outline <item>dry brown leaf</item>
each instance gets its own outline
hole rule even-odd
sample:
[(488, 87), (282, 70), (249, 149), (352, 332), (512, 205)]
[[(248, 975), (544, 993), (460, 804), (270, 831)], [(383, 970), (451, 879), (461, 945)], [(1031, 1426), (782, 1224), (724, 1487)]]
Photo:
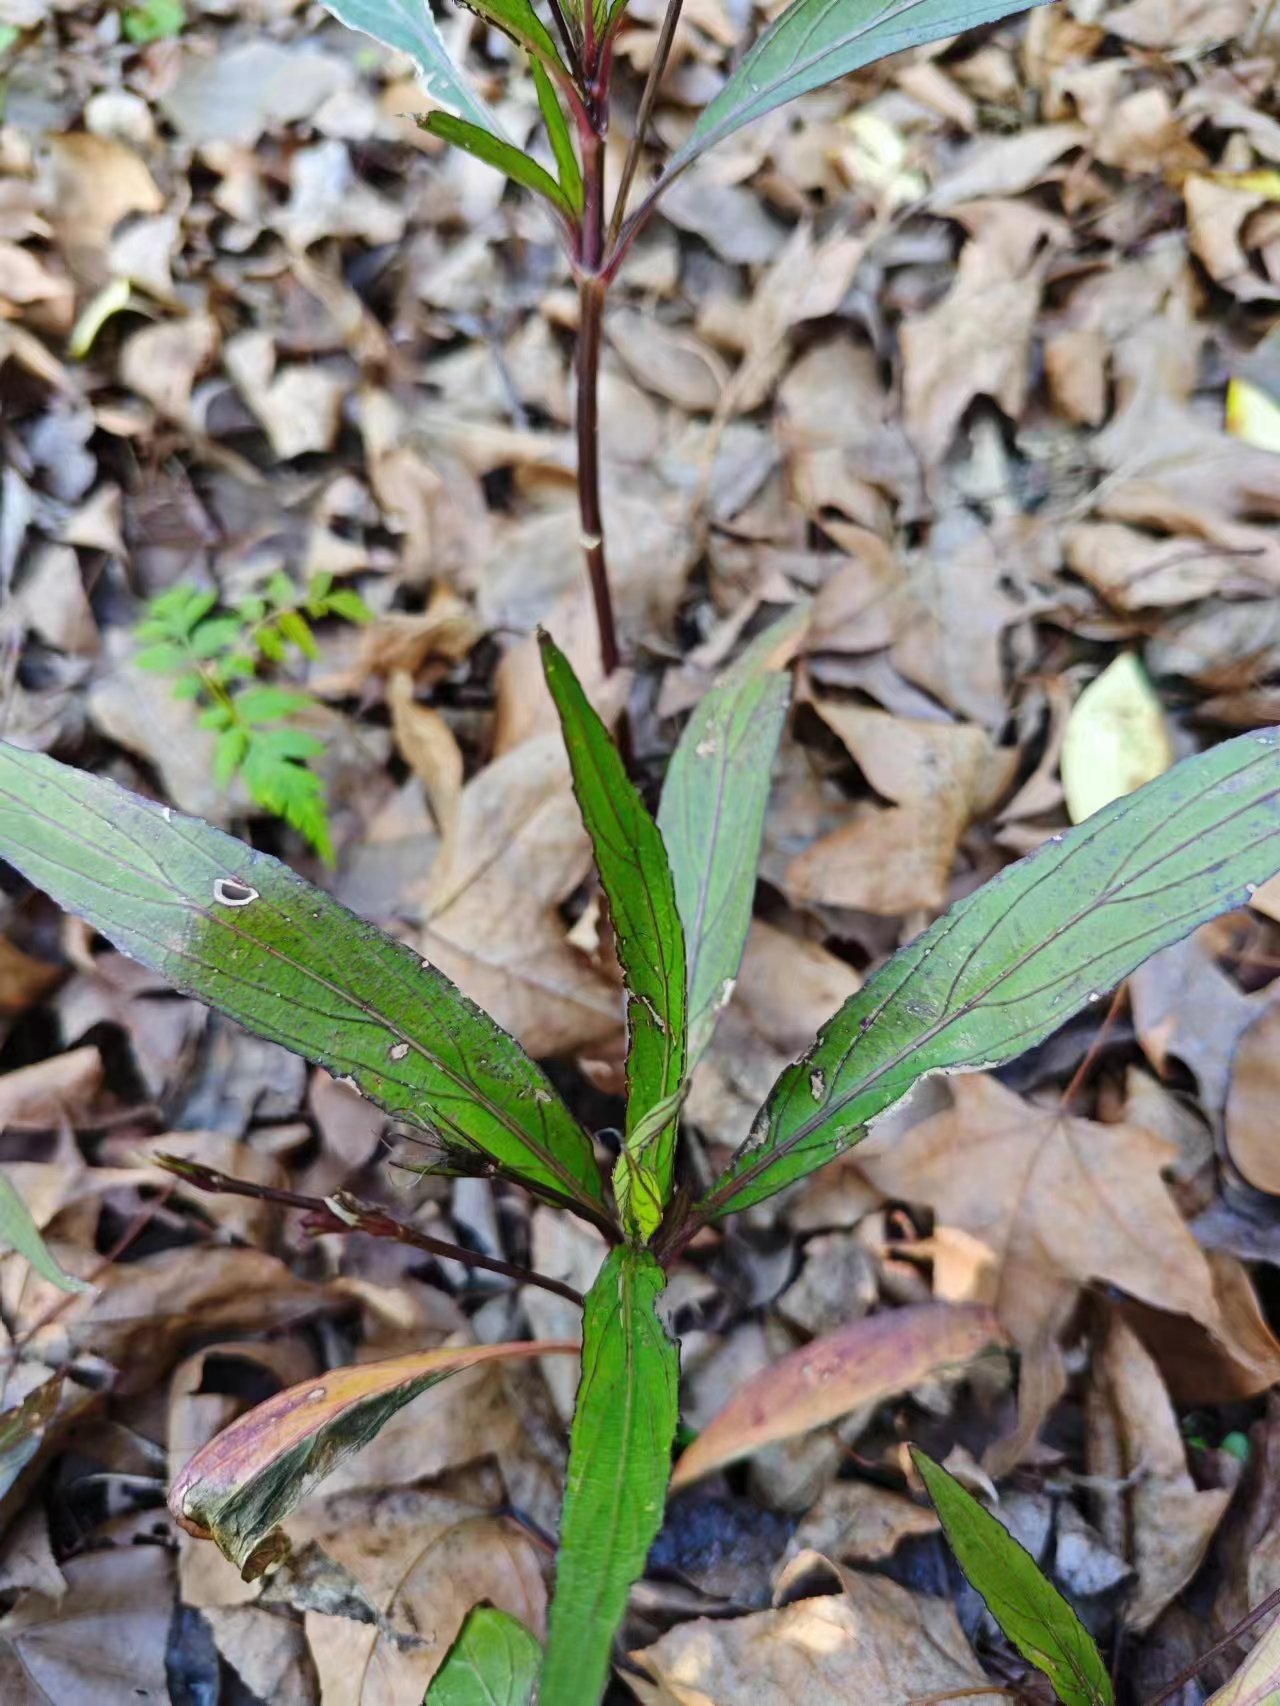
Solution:
[(1138, 1334), (1147, 1350), (1153, 1355), (1174, 1399), (1181, 1405), (1221, 1404), (1251, 1399), (1267, 1391), (1280, 1380), (1280, 1345), (1265, 1318), (1247, 1267), (1233, 1255), (1210, 1250), (1208, 1259), (1214, 1282), (1219, 1315), (1212, 1331), (1186, 1318), (1123, 1299), (1117, 1306), (1121, 1316)]
[[(0, 935), (0, 1018), (15, 1018), (38, 1001), (60, 982), (64, 974), (61, 968), (26, 953), (15, 945), (7, 936)], [(5, 1092), (0, 1088), (0, 1099)]]
[(983, 1306), (930, 1304), (879, 1313), (801, 1347), (749, 1380), (705, 1426), (675, 1464), (671, 1487), (682, 1487), (723, 1465), (748, 1455), (765, 1445), (816, 1428), (866, 1404), (877, 1403), (945, 1373), (957, 1374), (1002, 1335), (992, 1312)]
[(412, 677), (404, 670), (394, 671), (387, 685), (387, 699), (392, 718), (392, 730), (400, 755), (421, 780), (444, 845), (448, 846), (455, 831), (464, 776), (464, 759), (453, 731), (439, 711), (415, 701)]
[(1049, 1323), (1059, 1321), (1082, 1285), (1102, 1279), (1145, 1301), (1214, 1327), (1218, 1311), (1207, 1261), (1180, 1217), (1161, 1175), (1176, 1153), (1172, 1145), (1137, 1126), (1103, 1125), (1030, 1104), (988, 1076), (974, 1075), (951, 1080), (952, 1108), (925, 1120), (881, 1148), (874, 1136), (858, 1151), (861, 1170), (888, 1196), (931, 1206), (942, 1224), (961, 1228), (990, 1248), (1000, 1268), (995, 1310), (1003, 1326), (1019, 1346), (1034, 1346)]
[(76, 552), (67, 545), (46, 543), (35, 552), (22, 582), (16, 604), (17, 611), (48, 644), (71, 655), (91, 656), (99, 650), (99, 632), (86, 593)]
[(538, 1057), (566, 1051), (609, 1036), (621, 1023), (621, 992), (568, 939), (557, 909), (588, 873), (590, 862), (589, 842), (573, 803), (568, 761), (560, 735), (548, 735), (526, 742), (479, 773), (461, 792), (454, 840), (442, 848), (426, 882), (422, 905), (424, 923), (419, 943), (422, 952)]
[(56, 1130), (65, 1123), (78, 1124), (86, 1119), (104, 1083), (103, 1061), (96, 1046), (87, 1045), (0, 1076), (0, 1129)]
[(1201, 1104), (1216, 1130), (1228, 1100), (1232, 1060), (1241, 1037), (1267, 1006), (1265, 995), (1245, 995), (1217, 964), (1209, 936), (1200, 931), (1152, 957), (1130, 978), (1129, 989), (1135, 1025), (1142, 1048), (1158, 1074), (1165, 1075), (1172, 1060), (1179, 1060), (1193, 1073), (1199, 1089)]
[(1124, 1613), (1127, 1626), (1145, 1631), (1196, 1573), (1231, 1496), (1229, 1489), (1197, 1489), (1187, 1469), (1185, 1447), (1174, 1411), (1154, 1361), (1128, 1326), (1115, 1319), (1095, 1360), (1087, 1407), (1086, 1459), (1093, 1474), (1132, 1477), (1133, 1487), (1127, 1496), (1133, 1563), (1138, 1575), (1138, 1586)]
[(165, 1660), (173, 1602), (173, 1566), (168, 1552), (159, 1545), (145, 1544), (84, 1553), (69, 1559), (63, 1567), (68, 1589), (60, 1599), (28, 1592), (0, 1622), (0, 1695), (8, 1706), (71, 1706), (91, 1701), (97, 1706), (138, 1706), (139, 1700), (163, 1701), (168, 1693)]
[(1273, 1195), (1280, 1195), (1280, 1005), (1271, 1005), (1240, 1034), (1231, 1063), (1231, 1074), (1226, 1106), (1226, 1140), (1231, 1161), (1252, 1186)]
[(1106, 14), (1106, 27), (1109, 32), (1140, 47), (1174, 49), (1181, 55), (1229, 41), (1245, 32), (1252, 13), (1251, 0), (1128, 0), (1127, 4), (1109, 8)]
[(978, 394), (991, 396), (1014, 421), (1019, 417), (1028, 387), (1030, 343), (1040, 302), (1040, 274), (1034, 258), (1044, 230), (1021, 204), (1005, 203), (1006, 217), (985, 221), (960, 252), (954, 285), (936, 306), (905, 321), (901, 331), (904, 418), (909, 435), (929, 464), (939, 461), (950, 444), (965, 410)]
[(651, 314), (625, 308), (610, 314), (605, 325), (610, 343), (639, 385), (690, 412), (713, 413), (718, 404), (728, 376), (721, 359), (690, 333), (664, 325)]
[(913, 1503), (911, 1499), (870, 1482), (839, 1480), (827, 1487), (796, 1529), (789, 1544), (789, 1551), (813, 1550), (836, 1561), (850, 1564), (875, 1563), (891, 1556), (902, 1540), (937, 1532), (938, 1520), (932, 1509)]
[(106, 282), (106, 255), (114, 229), (129, 213), (158, 214), (165, 202), (147, 166), (138, 154), (121, 141), (84, 132), (68, 132), (48, 138), (49, 207), (51, 219), (67, 264), (83, 286), (95, 288)]
[(246, 331), (229, 340), (224, 349), (224, 361), (229, 374), (266, 431), (274, 454), (282, 460), (332, 449), (339, 428), (343, 400), (353, 387), (349, 372), (310, 363), (279, 366), (274, 335), (265, 331)]
[(1244, 242), (1244, 229), (1249, 218), (1268, 203), (1268, 194), (1255, 188), (1238, 187), (1220, 176), (1190, 175), (1184, 185), (1191, 247), (1216, 282), (1243, 301), (1273, 301), (1280, 297), (1280, 280), (1266, 277), (1253, 265)]
[(937, 909), (944, 905), (958, 843), (972, 816), (991, 807), (1012, 776), (1016, 753), (995, 751), (987, 734), (979, 728), (908, 720), (844, 703), (820, 702), (815, 707), (850, 750), (874, 790), (897, 803), (887, 809), (867, 804), (855, 807), (852, 822), (813, 844), (790, 864), (785, 882), (794, 903), (819, 902), (899, 917), (918, 907)]
[(154, 405), (161, 414), (176, 421), (190, 423), (192, 390), (198, 377), (210, 366), (218, 344), (218, 326), (211, 316), (197, 314), (178, 321), (164, 322), (135, 332), (122, 347), (120, 359), (120, 382)]
[(1148, 533), (1113, 522), (1081, 524), (1069, 530), (1063, 542), (1068, 566), (1097, 590), (1108, 603), (1123, 611), (1190, 603), (1219, 591), (1234, 595), (1265, 590), (1258, 566), (1253, 558), (1234, 560), (1200, 540), (1183, 538), (1156, 540)]
[(905, 1706), (921, 1697), (961, 1690), (973, 1706), (998, 1706), (1000, 1695), (984, 1690), (985, 1675), (970, 1651), (950, 1604), (940, 1598), (914, 1595), (886, 1578), (845, 1573), (842, 1594), (798, 1600), (782, 1608), (726, 1620), (696, 1619), (677, 1626), (652, 1646), (629, 1655), (651, 1681), (628, 1680), (645, 1706), (777, 1706), (831, 1706), (831, 1701), (875, 1702), (877, 1706)]
[[(321, 1287), (295, 1277), (281, 1261), (262, 1252), (243, 1248), (202, 1248), (197, 1246), (147, 1257), (112, 1268), (100, 1278), (98, 1295), (88, 1302), (77, 1301), (64, 1319), (73, 1349), (103, 1355), (121, 1371), (119, 1391), (142, 1392), (167, 1371), (191, 1337), (282, 1328), (334, 1307), (336, 1300)], [(58, 1324), (47, 1330), (58, 1343)]]
[(517, 1523), (488, 1515), (478, 1503), (440, 1491), (404, 1487), (384, 1492), (336, 1494), (314, 1501), (289, 1520), (288, 1531), (295, 1548), (314, 1543), (348, 1575), (383, 1620), (383, 1633), (376, 1624), (308, 1609), (305, 1629), (320, 1678), (325, 1706), (414, 1706), (422, 1697), (472, 1605), (487, 1601), (507, 1611), (541, 1636), (545, 1616), (546, 1592), (538, 1549)]

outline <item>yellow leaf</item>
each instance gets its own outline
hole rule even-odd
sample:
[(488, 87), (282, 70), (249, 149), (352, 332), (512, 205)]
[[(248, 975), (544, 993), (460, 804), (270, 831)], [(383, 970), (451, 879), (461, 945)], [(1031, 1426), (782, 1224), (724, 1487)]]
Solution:
[(1173, 763), (1173, 752), (1161, 703), (1138, 657), (1127, 653), (1117, 658), (1081, 693), (1069, 716), (1061, 757), (1061, 778), (1071, 821), (1079, 823), (1108, 804), (1161, 775)]
[(1230, 434), (1255, 447), (1280, 453), (1280, 404), (1267, 392), (1245, 380), (1233, 379), (1228, 384), (1226, 400), (1226, 427)]

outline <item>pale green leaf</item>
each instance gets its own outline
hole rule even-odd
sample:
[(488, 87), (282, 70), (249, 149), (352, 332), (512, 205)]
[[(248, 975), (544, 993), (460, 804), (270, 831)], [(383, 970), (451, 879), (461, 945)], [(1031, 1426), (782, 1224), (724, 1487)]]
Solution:
[[(576, 794), (593, 847), (628, 993), (627, 1120), (624, 1152), (615, 1175), (615, 1190), (625, 1225), (646, 1237), (656, 1229), (671, 1187), (680, 1095), (685, 1065), (686, 1023), (685, 946), (672, 875), (660, 832), (627, 775), (620, 754), (559, 649), (545, 633), (541, 637), (544, 672), (561, 721)], [(657, 1123), (650, 1120), (656, 1109), (663, 1112)]]
[(709, 1044), (718, 1014), (731, 996), (750, 925), (772, 764), (789, 703), (790, 677), (780, 666), (807, 620), (807, 606), (798, 606), (749, 645), (695, 707), (677, 744), (664, 781), (658, 820), (670, 862), (687, 945), (689, 1022), (688, 1073)]
[(224, 1011), (258, 1033), (347, 1077), (391, 1117), (438, 1134), (447, 1144), (492, 1158), (504, 1170), (605, 1226), (609, 1223), (592, 1144), (540, 1071), (513, 1040), (434, 968), (271, 858), (202, 823), (39, 755), (0, 742), (0, 855), (135, 958), (158, 971), (182, 991)]
[(432, 12), (429, 0), (322, 0), (327, 10), (346, 26), (366, 34), (394, 50), (406, 54), (416, 63), (424, 88), (441, 106), (455, 111), (495, 136), (502, 136), (502, 128), (485, 103), (471, 89), (463, 71), (451, 59)]
[(1060, 771), (1068, 812), (1073, 822), (1081, 822), (1105, 805), (1164, 773), (1175, 760), (1163, 706), (1138, 656), (1123, 652), (1082, 691), (1069, 713), (1060, 760)]
[(50, 1254), (25, 1202), (10, 1179), (0, 1172), (0, 1247), (15, 1251), (26, 1260), (34, 1271), (51, 1284), (66, 1292), (80, 1292), (87, 1289), (83, 1282), (65, 1273)]
[(752, 46), (667, 166), (663, 179), (667, 182), (715, 143), (794, 98), (891, 54), (956, 34), (1024, 10), (1042, 0), (794, 0)]
[(751, 1134), (699, 1207), (700, 1216), (720, 1215), (749, 1206), (816, 1169), (858, 1140), (869, 1122), (901, 1100), (919, 1079), (932, 1073), (982, 1070), (1006, 1062), (1045, 1038), (1088, 1002), (1096, 1000), (1150, 956), (1221, 913), (1241, 905), (1280, 867), (1280, 730), (1267, 730), (1230, 740), (1182, 764), (1046, 844), (962, 901), (878, 971), (824, 1026), (810, 1051), (780, 1076)]
[(960, 1567), (1005, 1634), (1025, 1660), (1046, 1675), (1063, 1706), (1112, 1706), (1113, 1692), (1108, 1672), (1093, 1640), (1066, 1599), (1042, 1573), (1031, 1556), (995, 1518), (944, 1469), (916, 1447), (911, 1452)]
[(542, 1654), (538, 1641), (516, 1618), (491, 1606), (478, 1606), (469, 1613), (458, 1637), (427, 1690), (424, 1706), (532, 1706)]
[(624, 1249), (611, 1252), (585, 1301), (581, 1376), (572, 1429), (555, 1587), (538, 1706), (595, 1706), (607, 1681), (614, 1634), (625, 1610), (631, 1583), (641, 1574), (662, 1520), (677, 1413), (678, 1358), (676, 1346), (656, 1314), (655, 1304), (665, 1285), (665, 1275), (650, 1252)]

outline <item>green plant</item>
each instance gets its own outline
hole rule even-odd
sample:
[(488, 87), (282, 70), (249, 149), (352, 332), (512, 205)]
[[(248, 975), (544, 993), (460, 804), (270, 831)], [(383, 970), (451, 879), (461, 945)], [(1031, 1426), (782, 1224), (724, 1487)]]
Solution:
[(319, 656), (310, 622), (332, 616), (361, 624), (372, 615), (356, 591), (333, 587), (331, 575), (316, 575), (301, 594), (286, 574), (277, 571), (260, 594), (244, 599), (232, 609), (219, 608), (215, 592), (179, 585), (151, 599), (135, 634), (143, 644), (133, 660), (139, 669), (175, 676), (174, 697), (194, 701), (200, 708), (200, 725), (217, 733), (213, 774), (222, 788), (240, 774), (253, 801), (299, 831), (329, 865), (334, 861), (323, 781), (308, 765), (324, 751), (322, 739), (292, 725), (293, 720), (319, 709), (317, 700), (302, 691), (259, 679), (264, 668), (285, 664), (290, 648), (312, 661)]
[(1114, 1690), (1097, 1646), (1062, 1593), (1049, 1581), (1030, 1554), (954, 1477), (919, 1449), (912, 1448), (913, 1459), (961, 1569), (1017, 1651), (1047, 1678), (1062, 1706), (1114, 1706)]
[(627, 20), (626, 0), (545, 0), (550, 29), (530, 0), (464, 0), (469, 9), (506, 34), (528, 58), (545, 132), (545, 164), (515, 146), (449, 54), (427, 0), (409, 9), (393, 0), (322, 0), (338, 20), (413, 58), (427, 92), (443, 108), (420, 121), (427, 131), (483, 160), (546, 203), (578, 286), (576, 425), (581, 536), (605, 671), (612, 672), (621, 657), (606, 562), (605, 520), (601, 501), (597, 395), (603, 320), (608, 290), (666, 190), (713, 145), (788, 102), (889, 55), (1025, 10), (1043, 0), (791, 0), (747, 51), (683, 142), (629, 212), (631, 194), (680, 19), (683, 0), (667, 0), (612, 204), (607, 207), (605, 157), (614, 103), (614, 49)]
[(123, 15), (123, 30), (127, 41), (139, 46), (178, 36), (187, 22), (183, 0), (143, 0), (142, 4), (126, 9)]
[[(572, 1430), (556, 1584), (539, 1686), (541, 1706), (590, 1706), (606, 1684), (614, 1632), (661, 1521), (677, 1418), (678, 1354), (657, 1310), (669, 1270), (701, 1227), (766, 1198), (842, 1152), (925, 1075), (996, 1067), (1038, 1042), (1156, 951), (1246, 899), (1280, 864), (1280, 731), (1243, 735), (1189, 760), (1003, 871), (894, 956), (826, 1024), (805, 1056), (780, 1076), (748, 1139), (719, 1178), (700, 1192), (681, 1168), (677, 1142), (682, 1085), (739, 965), (749, 918), (765, 783), (785, 704), (786, 678), (774, 672), (797, 617), (752, 644), (693, 714), (670, 764), (656, 827), (562, 654), (544, 637), (544, 661), (629, 988), (628, 1111), (621, 1155), (607, 1182), (591, 1138), (524, 1051), (426, 961), (358, 919), (284, 866), (213, 829), (37, 754), (0, 745), (0, 855), (123, 949), (252, 1029), (345, 1076), (394, 1118), (435, 1134), (449, 1165), (484, 1169), (584, 1218), (603, 1233), (611, 1249), (585, 1302), (581, 1375)], [(174, 1511), (252, 1574), (279, 1552), (278, 1525), (309, 1486), (447, 1368), (403, 1358), (401, 1364), (342, 1371), (269, 1401), (195, 1457), (173, 1490)], [(432, 1700), (466, 1699), (467, 1676), (492, 1654), (509, 1701), (528, 1701), (528, 1649), (471, 1628), (456, 1669), (447, 1663)], [(323, 1208), (340, 1224), (359, 1226), (362, 1206), (332, 1198)], [(522, 1344), (485, 1352), (529, 1355)]]

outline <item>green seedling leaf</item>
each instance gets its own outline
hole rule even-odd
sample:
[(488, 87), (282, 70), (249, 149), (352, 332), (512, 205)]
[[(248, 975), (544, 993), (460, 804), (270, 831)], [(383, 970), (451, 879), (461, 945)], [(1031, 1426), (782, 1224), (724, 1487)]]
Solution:
[(673, 1490), (773, 1443), (827, 1424), (855, 1410), (898, 1396), (941, 1374), (964, 1367), (991, 1345), (1001, 1343), (1005, 1337), (993, 1312), (985, 1306), (927, 1303), (864, 1317), (833, 1333), (811, 1341), (771, 1364), (739, 1388), (679, 1458), (671, 1479)]
[(1000, 1065), (1038, 1043), (1157, 952), (1221, 913), (1243, 904), (1280, 866), (1280, 730), (1266, 730), (1222, 743), (1098, 812), (1085, 823), (1051, 840), (958, 904), (877, 972), (824, 1026), (810, 1051), (780, 1076), (749, 1138), (700, 1206), (700, 1214), (718, 1216), (751, 1205), (820, 1166), (861, 1138), (868, 1123), (899, 1101), (927, 1074), (983, 1070)]
[(677, 1412), (678, 1352), (654, 1309), (666, 1278), (650, 1252), (624, 1249), (611, 1252), (585, 1302), (581, 1376), (572, 1428), (557, 1573), (538, 1706), (592, 1706), (601, 1696), (608, 1675), (613, 1636), (623, 1614), (631, 1584), (640, 1575), (662, 1519)]
[(123, 30), (127, 39), (137, 46), (178, 36), (186, 22), (186, 13), (182, 0), (146, 0), (145, 4), (125, 11), (123, 18)]
[(1066, 1599), (1042, 1573), (1031, 1556), (996, 1519), (944, 1469), (916, 1447), (911, 1453), (960, 1567), (1005, 1634), (1025, 1660), (1047, 1676), (1063, 1706), (1111, 1706), (1114, 1698), (1109, 1675), (1093, 1640)]
[(388, 1420), (407, 1404), (445, 1377), (485, 1361), (577, 1352), (575, 1343), (535, 1341), (481, 1346), (446, 1347), (383, 1361), (340, 1368), (286, 1390), (248, 1412), (196, 1453), (173, 1483), (168, 1502), (173, 1515), (191, 1534), (211, 1540), (251, 1580), (270, 1561), (269, 1538), (284, 1519), (327, 1474), (374, 1438)]
[(50, 1254), (25, 1202), (10, 1179), (0, 1172), (0, 1247), (15, 1251), (27, 1261), (33, 1270), (49, 1283), (66, 1292), (75, 1293), (88, 1289), (82, 1281), (65, 1273)]
[(510, 143), (450, 114), (435, 112), (421, 120), (422, 128), (463, 149), (500, 171), (517, 183), (548, 200), (568, 220), (574, 219), (574, 208), (562, 187), (545, 169)]
[[(627, 775), (620, 754), (561, 651), (545, 633), (540, 635), (543, 669), (561, 721), (576, 794), (592, 842), (628, 992), (629, 1045), (627, 1059), (628, 1110), (624, 1152), (615, 1175), (615, 1190), (625, 1225), (647, 1237), (656, 1229), (671, 1187), (680, 1093), (685, 1071), (686, 999), (685, 947), (672, 876), (661, 834)], [(654, 1125), (649, 1116), (661, 1108), (663, 1117)]]
[(179, 990), (221, 1010), (256, 1032), (342, 1075), (395, 1118), (437, 1134), (456, 1147), (487, 1155), (503, 1170), (608, 1228), (605, 1198), (590, 1139), (519, 1046), (433, 967), (305, 882), (283, 864), (210, 827), (43, 756), (0, 743), (0, 855), (135, 958), (167, 977)]
[(575, 214), (581, 214), (584, 204), (584, 187), (579, 164), (567, 122), (552, 81), (539, 59), (533, 58), (530, 63), (539, 104), (558, 171), (560, 184)]
[(789, 101), (868, 64), (911, 47), (948, 37), (1027, 9), (1042, 0), (794, 0), (752, 46), (665, 169), (663, 180), (669, 182), (710, 146)]
[(452, 62), (427, 0), (323, 0), (327, 10), (343, 24), (409, 56), (416, 64), (425, 90), (444, 107), (452, 109), (497, 137), (503, 134), (501, 126), (484, 102), (472, 91), (462, 70)]
[(538, 1641), (515, 1617), (490, 1606), (478, 1606), (469, 1613), (458, 1637), (426, 1691), (424, 1706), (532, 1706), (542, 1655)]
[(1277, 1618), (1242, 1666), (1226, 1685), (1212, 1696), (1205, 1706), (1280, 1706), (1280, 1618)]
[[(236, 711), (245, 722), (251, 724), (263, 724), (313, 709), (316, 702), (307, 695), (292, 690), (267, 685), (247, 688), (237, 693), (234, 702)], [(322, 751), (324, 743), (319, 743)]]
[(781, 668), (807, 620), (807, 606), (800, 606), (759, 636), (695, 707), (677, 745), (664, 780), (658, 820), (671, 865), (688, 951), (689, 1023), (688, 1073), (704, 1052), (736, 980), (751, 919), (772, 763), (789, 704), (790, 678)]

